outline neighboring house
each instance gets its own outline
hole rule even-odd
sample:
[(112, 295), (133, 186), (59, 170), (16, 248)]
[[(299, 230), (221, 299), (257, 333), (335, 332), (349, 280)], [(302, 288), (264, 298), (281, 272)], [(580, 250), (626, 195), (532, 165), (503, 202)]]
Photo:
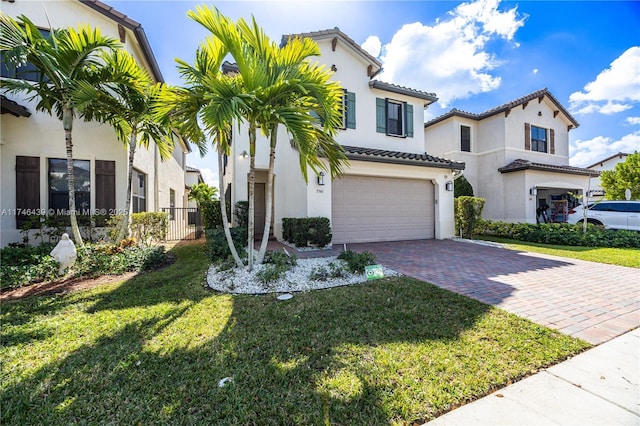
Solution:
[[(604, 171), (613, 170), (618, 163), (624, 162), (629, 154), (620, 152), (618, 153), (599, 161), (586, 168), (600, 172)], [(599, 200), (603, 198), (605, 194), (605, 192), (601, 185), (600, 176), (592, 179), (590, 186), (589, 198)]]
[(486, 199), (483, 214), (485, 219), (513, 222), (536, 223), (538, 207), (549, 206), (548, 216), (551, 221), (565, 222), (568, 210), (579, 202), (579, 197), (587, 192), (590, 176), (597, 176), (599, 172), (589, 169), (569, 166), (569, 131), (578, 127), (578, 123), (547, 89), (543, 89), (479, 114), (471, 113), (456, 109), (425, 123), (425, 138), (426, 150), (434, 155), (442, 156), (466, 163), (464, 174), (473, 187), (474, 195)]
[[(423, 109), (437, 100), (434, 94), (386, 83), (373, 79), (381, 70), (381, 63), (338, 29), (305, 33), (297, 36), (313, 38), (322, 49), (318, 61), (334, 71), (334, 78), (344, 89), (344, 126), (335, 139), (343, 145), (350, 162), (343, 176), (332, 181), (328, 175), (309, 174), (309, 182), (305, 183), (299, 167), (298, 156), (283, 128), (279, 130), (274, 183), (273, 208), (273, 232), (276, 238), (282, 238), (282, 218), (325, 217), (330, 218), (334, 243), (344, 243), (452, 237), (454, 233), (452, 181), (456, 172), (464, 168), (465, 164), (425, 154)], [(249, 170), (247, 125), (242, 125), (238, 132), (234, 126), (232, 157), (223, 170), (225, 185), (231, 185), (231, 203), (248, 200), (248, 174)], [(264, 219), (269, 147), (267, 139), (259, 135), (256, 152), (256, 230), (259, 239)], [(226, 63), (222, 69), (227, 72), (234, 72), (234, 65)]]
[(185, 195), (187, 198), (186, 206), (190, 208), (197, 208), (197, 204), (195, 200), (189, 200), (188, 197), (191, 188), (195, 185), (199, 184), (204, 183), (204, 181), (200, 170), (189, 166), (186, 166), (186, 188)]
[[(1, 246), (22, 240), (20, 228), (25, 217), (17, 213), (32, 212), (54, 212), (68, 209), (68, 195), (66, 179), (66, 155), (64, 134), (61, 122), (55, 117), (35, 111), (36, 102), (28, 102), (19, 95), (2, 96), (2, 113), (1, 118), (2, 138), (0, 144), (2, 193), (0, 199), (0, 220)], [(79, 212), (123, 212), (125, 207), (128, 157), (127, 150), (109, 125), (75, 119), (73, 137), (76, 186), (76, 202)], [(57, 2), (35, 1), (2, 2), (2, 12), (13, 17), (23, 14), (45, 30), (51, 26), (61, 28), (87, 23), (100, 28), (103, 34), (120, 39), (126, 48), (150, 73), (156, 81), (164, 81), (141, 25), (103, 3), (93, 0)], [(139, 148), (136, 152), (134, 165), (132, 211), (159, 211), (163, 208), (184, 206), (186, 156), (189, 146), (176, 135), (176, 145), (172, 158), (162, 163), (157, 149), (152, 142), (149, 149)], [(2, 67), (3, 73), (13, 71)]]

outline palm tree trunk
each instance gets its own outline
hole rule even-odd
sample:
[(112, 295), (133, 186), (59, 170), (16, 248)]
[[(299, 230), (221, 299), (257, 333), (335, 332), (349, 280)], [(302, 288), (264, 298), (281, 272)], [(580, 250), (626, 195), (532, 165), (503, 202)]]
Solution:
[(255, 221), (255, 155), (256, 133), (256, 129), (255, 124), (251, 123), (249, 127), (249, 139), (250, 163), (248, 197), (248, 201), (249, 205), (248, 210), (248, 236), (247, 240), (248, 250), (248, 270), (252, 272), (254, 261), (253, 257), (254, 247)]
[(270, 140), (270, 153), (268, 174), (267, 178), (266, 199), (266, 204), (265, 221), (263, 234), (261, 244), (258, 255), (257, 262), (260, 265), (263, 261), (266, 253), (271, 226), (273, 205), (273, 185), (275, 161), (275, 156), (277, 140), (277, 126), (271, 129)]
[(63, 108), (63, 126), (65, 133), (65, 138), (67, 162), (68, 185), (69, 199), (69, 212), (72, 232), (75, 242), (80, 246), (84, 245), (79, 229), (76, 214), (75, 191), (75, 179), (72, 148), (73, 148), (72, 139), (73, 115), (73, 110), (65, 105)]
[(128, 180), (126, 201), (125, 208), (125, 216), (123, 219), (116, 243), (120, 242), (126, 238), (128, 234), (131, 210), (132, 186), (132, 175), (134, 159), (137, 143), (137, 131), (133, 128), (130, 137), (129, 145), (128, 168)]
[(219, 181), (219, 192), (220, 196), (219, 200), (220, 204), (222, 219), (225, 236), (230, 250), (238, 268), (243, 268), (244, 265), (238, 254), (230, 232), (228, 218), (226, 210), (226, 202), (224, 182), (222, 171), (223, 171), (223, 152), (218, 148), (218, 159)]

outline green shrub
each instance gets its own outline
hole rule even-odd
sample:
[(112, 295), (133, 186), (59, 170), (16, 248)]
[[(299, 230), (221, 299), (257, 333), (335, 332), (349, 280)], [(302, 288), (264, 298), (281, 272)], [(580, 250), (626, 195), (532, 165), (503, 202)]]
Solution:
[(268, 284), (279, 279), (283, 275), (297, 265), (297, 258), (294, 254), (290, 256), (282, 252), (268, 251), (265, 256), (264, 265), (263, 269), (256, 273), (256, 277), (265, 284)]
[(479, 220), (481, 220), (481, 215), (485, 200), (481, 198), (466, 196), (461, 196), (454, 199), (455, 222), (455, 226), (458, 234), (464, 238), (472, 238), (475, 229)]
[(338, 257), (338, 259), (346, 261), (349, 269), (351, 272), (361, 274), (359, 273), (364, 273), (366, 265), (367, 266), (376, 264), (376, 258), (374, 254), (370, 252), (366, 251), (360, 253), (356, 253), (350, 250), (345, 250), (347, 251), (342, 251)]
[(513, 239), (522, 241), (556, 245), (625, 248), (640, 248), (640, 233), (626, 230), (609, 230), (599, 226), (588, 224), (586, 233), (583, 232), (582, 224), (552, 223), (533, 224), (523, 223), (513, 223), (486, 221), (480, 221), (477, 226), (475, 232), (481, 234)]
[(168, 213), (162, 212), (143, 212), (131, 214), (131, 225), (132, 237), (134, 238), (140, 243), (148, 246), (166, 239), (168, 231), (168, 223), (169, 217)]
[[(102, 244), (87, 244), (83, 247), (77, 247), (77, 259), (71, 270), (72, 276), (79, 277), (86, 276), (115, 275), (130, 271), (141, 271), (155, 269), (166, 263), (167, 257), (164, 246), (132, 246), (129, 240), (123, 240), (124, 245)], [(58, 275), (59, 263), (53, 258), (49, 254), (53, 247), (52, 243), (38, 246), (9, 247), (1, 250), (2, 265), (0, 267), (0, 277), (2, 288), (13, 288), (45, 281), (52, 281), (60, 278)]]
[(473, 187), (463, 175), (455, 179), (454, 186), (454, 199), (462, 196), (467, 196), (474, 197)]
[(249, 219), (248, 211), (249, 205), (248, 201), (239, 201), (235, 203), (234, 213), (236, 218), (237, 226), (241, 228), (245, 228), (248, 227), (248, 217)]
[(310, 218), (283, 218), (283, 239), (294, 244), (298, 247), (306, 247), (310, 245), (324, 247), (331, 242), (332, 236), (329, 218), (319, 217), (312, 217)]
[[(233, 258), (225, 236), (224, 229), (206, 229), (205, 232), (209, 254), (209, 258), (215, 263), (224, 262)], [(240, 257), (246, 257), (246, 252), (245, 248), (246, 240), (246, 230), (235, 227), (230, 229), (232, 240)]]
[(326, 281), (333, 278), (340, 278), (345, 276), (345, 271), (340, 265), (333, 263), (329, 263), (327, 267), (321, 266), (313, 268), (309, 275), (309, 279), (317, 281)]

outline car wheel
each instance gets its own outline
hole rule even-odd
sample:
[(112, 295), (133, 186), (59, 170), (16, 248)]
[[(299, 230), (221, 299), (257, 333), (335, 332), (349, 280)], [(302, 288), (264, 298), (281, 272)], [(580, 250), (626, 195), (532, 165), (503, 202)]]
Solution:
[(587, 219), (587, 223), (598, 226), (603, 226), (603, 225), (600, 221), (593, 219)]

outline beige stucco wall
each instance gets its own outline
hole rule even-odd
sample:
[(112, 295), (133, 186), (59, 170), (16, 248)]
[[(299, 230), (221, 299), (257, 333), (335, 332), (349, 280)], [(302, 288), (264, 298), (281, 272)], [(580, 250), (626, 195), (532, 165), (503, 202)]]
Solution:
[[(15, 156), (40, 156), (41, 208), (48, 209), (48, 158), (66, 158), (64, 134), (61, 122), (48, 114), (35, 111), (36, 102), (28, 102), (23, 96), (11, 94), (9, 98), (28, 108), (32, 115), (28, 117), (14, 117), (9, 114), (3, 114), (0, 119), (0, 161), (1, 165), (0, 178), (2, 189), (0, 196), (0, 209), (6, 213), (15, 209), (16, 205)], [(91, 160), (91, 208), (95, 209), (95, 160), (116, 161), (116, 210), (123, 210), (125, 205), (127, 182), (127, 151), (111, 127), (94, 122), (88, 123), (76, 118), (73, 130), (73, 159)], [(183, 205), (185, 196), (184, 147), (176, 141), (175, 155), (166, 162), (160, 162), (155, 143), (151, 143), (149, 149), (138, 147), (133, 167), (147, 175), (147, 211), (169, 206), (169, 187), (176, 190), (176, 208)], [(21, 14), (28, 16), (38, 27), (49, 28), (49, 21), (53, 27), (77, 27), (79, 23), (88, 23), (93, 27), (99, 27), (104, 35), (119, 38), (117, 24), (113, 21), (77, 1), (42, 2), (38, 1), (19, 1), (14, 3), (2, 2), (2, 13), (15, 17)], [(3, 214), (0, 218), (1, 246), (23, 239), (16, 228), (15, 215)], [(127, 30), (125, 47), (141, 64), (147, 65), (132, 32)]]
[[(562, 114), (554, 116), (555, 107), (546, 96), (541, 103), (535, 98), (524, 107), (520, 105), (513, 108), (508, 115), (502, 112), (481, 120), (476, 120), (455, 116), (425, 128), (425, 147), (429, 153), (465, 163), (464, 175), (473, 187), (475, 196), (486, 199), (482, 218), (504, 221), (535, 223), (535, 213), (536, 201), (535, 197), (529, 197), (529, 189), (536, 186), (547, 186), (553, 188), (574, 188), (580, 193), (587, 188), (588, 178), (582, 176), (535, 171), (519, 172), (503, 174), (497, 170), (517, 159), (523, 159), (538, 163), (557, 165), (568, 165), (568, 122)], [(524, 123), (548, 129), (555, 129), (555, 154), (524, 150), (525, 130)], [(471, 153), (460, 151), (460, 125), (465, 125), (471, 128)]]

